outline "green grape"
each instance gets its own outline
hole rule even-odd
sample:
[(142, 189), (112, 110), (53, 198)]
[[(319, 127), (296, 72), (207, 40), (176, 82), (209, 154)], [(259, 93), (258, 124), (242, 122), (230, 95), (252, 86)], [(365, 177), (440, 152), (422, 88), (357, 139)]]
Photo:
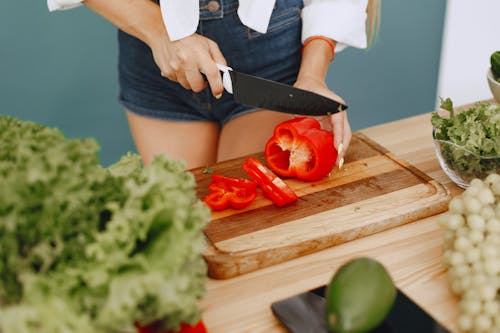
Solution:
[(477, 213), (481, 210), (482, 206), (480, 201), (475, 197), (469, 197), (465, 199), (465, 207), (467, 212), (472, 213)]
[(491, 205), (486, 205), (484, 206), (483, 206), (480, 212), (480, 215), (486, 220), (490, 219), (495, 217), (495, 211)]
[(500, 233), (500, 221), (498, 218), (494, 217), (490, 218), (489, 218), (486, 224), (486, 230), (490, 233)]
[(469, 331), (473, 326), (473, 320), (471, 316), (465, 314), (461, 314), (459, 317), (458, 324), (459, 329), (463, 331)]
[(485, 236), (483, 231), (481, 230), (475, 229), (471, 229), (470, 234), (469, 232), (469, 237), (472, 242), (478, 245), (484, 240)]
[(485, 221), (483, 217), (477, 214), (471, 214), (467, 216), (467, 223), (470, 228), (474, 230), (483, 231), (485, 228)]
[(464, 225), (465, 221), (464, 217), (462, 215), (458, 214), (451, 214), (448, 218), (448, 225), (449, 229), (453, 230), (457, 230), (459, 228)]
[(497, 291), (493, 286), (486, 284), (487, 285), (482, 285), (479, 289), (480, 295), (483, 301), (492, 301), (495, 299)]
[(464, 204), (462, 198), (458, 197), (456, 197), (452, 199), (449, 204), (449, 211), (452, 213), (462, 214), (464, 211)]
[(474, 325), (475, 330), (479, 332), (487, 332), (491, 329), (492, 325), (492, 321), (490, 317), (486, 315), (482, 314), (480, 314), (475, 318)]
[(480, 300), (470, 299), (471, 300), (466, 300), (466, 301), (463, 307), (463, 311), (467, 314), (472, 316), (475, 315), (479, 314), (481, 310), (481, 302)]
[(477, 333), (500, 333), (500, 174), (491, 174), (484, 180), (475, 179), (471, 181), (469, 188), (460, 195), (452, 199), (449, 204), (449, 212), (440, 216), (439, 225), (444, 229), (443, 240), (443, 263), (448, 270), (449, 288), (460, 297), (460, 306), (457, 326), (462, 332)]
[(478, 200), (484, 205), (486, 205), (491, 204), (495, 202), (495, 198), (491, 190), (487, 187), (486, 187), (482, 189), (481, 189), (478, 194)]
[(466, 256), (468, 263), (472, 264), (480, 259), (481, 254), (479, 249), (476, 247), (472, 247), (474, 248), (471, 248), (467, 251)]
[(484, 304), (484, 312), (489, 315), (491, 316), (495, 316), (499, 314), (500, 308), (500, 303), (494, 300), (490, 300)]
[(464, 252), (472, 247), (472, 244), (468, 238), (462, 236), (458, 236), (460, 237), (457, 237), (454, 243), (454, 246), (456, 250)]

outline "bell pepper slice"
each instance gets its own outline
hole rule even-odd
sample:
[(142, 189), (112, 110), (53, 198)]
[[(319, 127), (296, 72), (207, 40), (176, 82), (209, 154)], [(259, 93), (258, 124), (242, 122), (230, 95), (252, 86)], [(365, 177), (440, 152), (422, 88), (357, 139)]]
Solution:
[(321, 125), (316, 119), (309, 117), (299, 117), (281, 123), (276, 126), (274, 130), (274, 135), (267, 141), (265, 149), (265, 160), (269, 167), (277, 174), (284, 177), (294, 177), (308, 181), (315, 181), (324, 177), (330, 173), (333, 168), (338, 155), (334, 145), (334, 138), (332, 132), (321, 129)]
[(223, 210), (231, 207), (235, 209), (240, 210), (251, 204), (255, 199), (257, 195), (257, 190), (256, 192), (257, 185), (254, 181), (242, 178), (227, 177), (215, 174), (212, 174), (212, 183), (208, 186), (210, 193), (204, 197), (204, 201), (212, 210), (217, 211)]
[(199, 321), (198, 323), (192, 326), (193, 325), (185, 324), (181, 324), (181, 327), (179, 331), (175, 333), (208, 333), (208, 332), (203, 322), (204, 321)]
[(208, 333), (208, 332), (203, 322), (203, 321), (200, 320), (199, 322), (194, 325), (193, 325), (182, 323), (180, 329), (174, 332), (175, 331), (162, 331), (158, 330), (155, 326), (155, 324), (153, 324), (146, 326), (142, 326), (137, 323), (136, 322), (135, 326), (137, 329), (137, 333)]
[(272, 202), (278, 206), (282, 206), (298, 200), (298, 198), (294, 191), (280, 178), (259, 161), (256, 158), (248, 157), (242, 165), (242, 167), (247, 174), (257, 183), (264, 193)]
[(234, 187), (242, 188), (246, 188), (251, 190), (255, 190), (257, 187), (257, 183), (256, 183), (252, 180), (246, 179), (244, 178), (228, 177), (216, 174), (212, 174), (212, 182), (213, 184), (222, 183), (230, 185)]

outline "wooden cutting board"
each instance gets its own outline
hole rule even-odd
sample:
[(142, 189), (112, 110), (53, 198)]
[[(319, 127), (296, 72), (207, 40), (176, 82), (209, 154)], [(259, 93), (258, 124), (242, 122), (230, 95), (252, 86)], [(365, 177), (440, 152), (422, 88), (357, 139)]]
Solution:
[[(209, 245), (204, 254), (211, 278), (226, 279), (311, 253), (445, 211), (450, 198), (446, 188), (408, 163), (396, 158), (387, 150), (360, 133), (355, 132), (342, 169), (335, 169), (328, 177), (316, 182), (305, 182), (294, 179), (284, 179), (300, 197), (298, 201), (283, 207), (277, 207), (260, 193), (256, 200), (247, 208), (239, 211), (230, 209), (219, 212), (213, 212), (211, 220), (204, 230)], [(226, 176), (247, 177), (240, 166), (246, 158), (240, 158), (210, 166), (212, 172)], [(203, 173), (204, 168), (192, 170), (197, 180), (198, 195), (201, 200), (208, 192), (211, 175)], [(263, 154), (251, 155), (264, 162)]]

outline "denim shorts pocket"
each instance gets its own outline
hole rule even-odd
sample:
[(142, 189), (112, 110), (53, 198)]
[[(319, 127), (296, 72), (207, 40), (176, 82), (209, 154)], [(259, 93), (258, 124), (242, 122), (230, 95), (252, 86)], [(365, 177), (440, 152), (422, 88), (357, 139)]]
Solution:
[(266, 34), (263, 34), (249, 28), (247, 28), (248, 32), (248, 38), (251, 39), (256, 38), (263, 35), (268, 35), (279, 32), (297, 23), (301, 18), (301, 8), (297, 7), (289, 7), (284, 9), (283, 9), (276, 13), (273, 13), (270, 20), (268, 28)]

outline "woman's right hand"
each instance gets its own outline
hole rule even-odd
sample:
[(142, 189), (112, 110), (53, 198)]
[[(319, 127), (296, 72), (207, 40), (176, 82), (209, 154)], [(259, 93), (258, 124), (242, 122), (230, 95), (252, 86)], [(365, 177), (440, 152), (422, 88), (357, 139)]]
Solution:
[(171, 42), (165, 28), (159, 5), (152, 1), (95, 0), (85, 0), (85, 5), (105, 18), (127, 33), (145, 42), (151, 48), (156, 63), (160, 69), (163, 76), (173, 81), (179, 82), (184, 88), (198, 92), (202, 91), (207, 84), (201, 74), (205, 74), (214, 96), (220, 95), (223, 91), (222, 79), (215, 63), (226, 65), (225, 59), (216, 43), (208, 38), (195, 34), (176, 41)]
[(170, 41), (166, 33), (164, 35), (153, 39), (149, 44), (152, 50), (155, 61), (161, 71), (161, 75), (180, 84), (186, 89), (196, 92), (200, 92), (205, 88), (207, 83), (201, 74), (205, 75), (211, 88), (212, 93), (215, 97), (219, 98), (223, 91), (223, 87), (221, 75), (215, 64), (226, 65), (226, 61), (217, 44), (212, 40), (198, 34), (194, 34), (176, 41)]

